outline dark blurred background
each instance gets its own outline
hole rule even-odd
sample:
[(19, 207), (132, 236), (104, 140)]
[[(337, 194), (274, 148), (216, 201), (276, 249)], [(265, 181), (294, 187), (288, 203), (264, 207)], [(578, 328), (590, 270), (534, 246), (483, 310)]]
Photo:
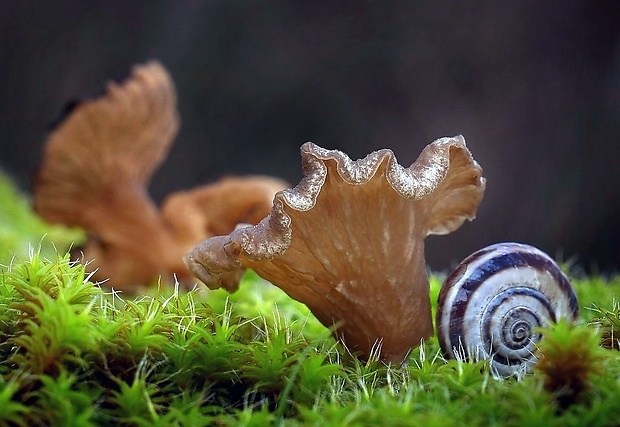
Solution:
[(296, 184), (301, 176), (298, 146), (307, 141), (342, 150), (355, 160), (378, 148), (392, 148), (401, 164), (410, 165), (424, 146), (439, 137), (463, 134), (488, 179), (487, 191), (477, 218), (449, 236), (432, 236), (427, 239), (427, 259), (433, 270), (444, 270), (483, 245), (508, 240), (528, 242), (561, 259), (570, 260), (589, 272), (615, 272), (620, 267), (620, 2), (583, 0), (377, 1), (127, 1), (85, 2), (81, 0), (0, 0), (0, 167), (14, 176), (27, 191), (47, 130), (67, 101), (98, 92), (107, 79), (125, 77), (133, 64), (157, 58), (169, 69), (177, 85), (182, 127), (170, 157), (155, 177), (151, 191), (158, 201), (169, 192), (214, 180), (222, 174), (243, 173), (276, 175)]

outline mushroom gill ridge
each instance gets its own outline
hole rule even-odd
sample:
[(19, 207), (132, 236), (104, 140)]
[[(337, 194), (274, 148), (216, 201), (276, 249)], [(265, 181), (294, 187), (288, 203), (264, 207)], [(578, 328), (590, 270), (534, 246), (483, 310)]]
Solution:
[(186, 256), (185, 260), (191, 271), (211, 288), (224, 287), (233, 292), (238, 286), (239, 271), (250, 268), (297, 300), (305, 303), (320, 321), (328, 327), (337, 325), (336, 334), (350, 349), (366, 359), (379, 343), (381, 359), (401, 363), (413, 347), (432, 334), (429, 289), (424, 256), (424, 239), (428, 234), (451, 232), (466, 219), (473, 219), (483, 194), (485, 183), (480, 166), (474, 161), (461, 136), (439, 139), (425, 148), (416, 162), (407, 168), (400, 166), (390, 150), (379, 150), (356, 162), (340, 151), (324, 149), (308, 142), (301, 147), (303, 179), (295, 188), (276, 193), (271, 214), (255, 226), (238, 229), (228, 235), (206, 240)]

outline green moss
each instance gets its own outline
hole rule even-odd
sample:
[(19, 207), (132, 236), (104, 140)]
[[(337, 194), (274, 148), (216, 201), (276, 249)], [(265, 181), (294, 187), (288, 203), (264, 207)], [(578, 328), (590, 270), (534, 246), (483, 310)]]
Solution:
[(40, 252), (47, 256), (53, 256), (56, 251), (63, 252), (72, 245), (81, 243), (84, 239), (84, 233), (78, 230), (57, 226), (50, 226), (32, 212), (29, 202), (25, 196), (19, 192), (10, 178), (0, 171), (0, 264), (8, 264), (14, 256), (26, 259), (30, 248), (38, 248)]
[[(532, 374), (518, 379), (493, 379), (483, 362), (444, 361), (435, 337), (413, 351), (407, 367), (386, 366), (374, 360), (362, 362), (350, 356), (304, 306), (250, 272), (245, 277), (238, 293), (198, 290), (184, 292), (172, 286), (154, 289), (150, 295), (130, 297), (108, 292), (90, 281), (82, 265), (71, 262), (63, 250), (40, 249), (18, 257), (0, 270), (0, 425), (251, 426), (279, 425), (344, 426), (473, 425), (527, 426), (616, 425), (620, 407), (620, 352), (599, 345), (606, 336), (617, 336), (620, 279), (597, 278), (573, 280), (582, 307), (579, 325), (558, 324), (546, 330), (540, 344), (541, 362)], [(37, 230), (16, 227), (14, 241), (3, 240), (11, 257), (48, 232), (50, 227), (39, 221)], [(25, 204), (22, 219), (1, 218), (2, 224), (36, 221)], [(434, 303), (441, 283), (433, 276), (431, 294)], [(62, 242), (71, 242), (72, 232), (61, 229)], [(5, 197), (21, 197), (15, 191)]]

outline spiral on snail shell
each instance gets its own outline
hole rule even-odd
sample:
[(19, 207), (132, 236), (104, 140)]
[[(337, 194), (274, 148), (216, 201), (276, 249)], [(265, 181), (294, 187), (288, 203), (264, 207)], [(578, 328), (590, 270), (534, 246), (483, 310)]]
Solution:
[(536, 362), (536, 347), (541, 338), (539, 329), (562, 318), (574, 321), (578, 316), (578, 301), (569, 280), (552, 258), (535, 247), (517, 243), (499, 243), (479, 250), (462, 261), (446, 278), (439, 294), (436, 322), (438, 339), (443, 353), (448, 358), (472, 360), (490, 360), (492, 374), (507, 377), (528, 372)]

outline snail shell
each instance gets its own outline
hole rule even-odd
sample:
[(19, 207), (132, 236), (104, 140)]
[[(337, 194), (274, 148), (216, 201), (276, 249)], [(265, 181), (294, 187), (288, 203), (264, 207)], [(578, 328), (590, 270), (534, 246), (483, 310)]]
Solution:
[(538, 329), (562, 318), (576, 320), (578, 313), (578, 300), (568, 279), (558, 266), (547, 254), (532, 246), (515, 243), (499, 243), (477, 251), (465, 259), (449, 274), (440, 290), (436, 322), (439, 342), (445, 357), (472, 360), (490, 360), (493, 374), (501, 376), (511, 376), (528, 372), (536, 362), (536, 346), (541, 337)]

